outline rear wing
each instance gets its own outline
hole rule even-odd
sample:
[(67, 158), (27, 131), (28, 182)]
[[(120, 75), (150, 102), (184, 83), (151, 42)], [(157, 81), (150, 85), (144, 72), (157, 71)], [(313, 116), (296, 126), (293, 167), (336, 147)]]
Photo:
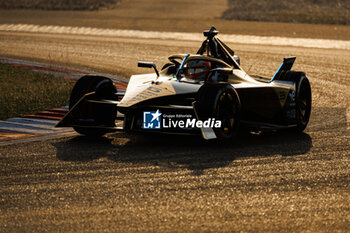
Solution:
[(277, 81), (281, 76), (281, 75), (286, 73), (287, 71), (291, 70), (292, 67), (295, 61), (296, 57), (291, 57), (287, 58), (284, 58), (284, 59), (280, 66), (274, 75), (270, 80), (270, 82), (271, 82), (276, 79)]

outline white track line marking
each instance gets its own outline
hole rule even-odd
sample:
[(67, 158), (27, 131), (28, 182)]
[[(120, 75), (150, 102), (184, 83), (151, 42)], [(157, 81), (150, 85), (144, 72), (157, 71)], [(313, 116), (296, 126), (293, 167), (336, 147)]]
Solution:
[[(203, 37), (201, 33), (191, 33), (169, 32), (146, 31), (134, 30), (104, 29), (99, 28), (83, 27), (55, 26), (47, 26), (24, 24), (0, 24), (0, 31), (19, 32), (49, 33), (58, 34), (87, 35), (121, 37), (134, 38), (157, 39), (185, 40), (190, 41), (202, 41)], [(220, 38), (224, 41), (228, 43), (254, 44), (267, 45), (289, 46), (302, 47), (317, 48), (340, 49), (350, 50), (350, 41), (346, 40), (337, 40), (317, 39), (299, 38), (277, 37), (260, 36), (225, 34), (220, 34)]]

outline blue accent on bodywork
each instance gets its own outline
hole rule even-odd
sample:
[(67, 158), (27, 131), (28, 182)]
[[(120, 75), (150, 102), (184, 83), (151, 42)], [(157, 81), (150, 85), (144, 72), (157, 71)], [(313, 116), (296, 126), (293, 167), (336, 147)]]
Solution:
[(180, 71), (183, 67), (185, 62), (189, 56), (191, 54), (187, 54), (183, 59), (180, 66), (179, 67), (176, 73), (175, 78), (176, 76), (178, 83), (179, 81), (179, 73)]
[(284, 58), (283, 61), (278, 69), (274, 75), (271, 79), (270, 82), (271, 82), (276, 78), (280, 78), (278, 77), (277, 77), (279, 73), (286, 72), (290, 70), (291, 70), (292, 67), (296, 59), (296, 57), (290, 57), (288, 58)]
[(283, 61), (277, 71), (276, 71), (274, 75), (270, 80), (271, 83), (275, 78), (278, 73), (282, 67), (284, 63), (284, 61)]

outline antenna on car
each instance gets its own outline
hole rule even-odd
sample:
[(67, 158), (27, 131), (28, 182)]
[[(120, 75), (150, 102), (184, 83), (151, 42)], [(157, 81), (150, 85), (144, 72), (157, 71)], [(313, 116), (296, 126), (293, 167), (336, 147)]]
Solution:
[(210, 29), (211, 30), (207, 30), (203, 32), (204, 36), (208, 38), (207, 39), (211, 40), (209, 39), (211, 39), (219, 33), (213, 25)]
[(205, 51), (209, 57), (209, 55), (211, 55), (215, 57), (218, 57), (217, 44), (216, 40), (214, 37), (219, 33), (213, 25), (209, 30), (204, 31), (203, 34), (206, 38), (207, 37), (205, 41), (203, 42), (201, 47), (198, 51), (197, 54), (198, 54), (202, 55)]
[(219, 39), (215, 37), (218, 33), (219, 33), (213, 25), (209, 30), (204, 31), (203, 34), (206, 38), (197, 52), (197, 54), (202, 55), (206, 53), (206, 55), (212, 57), (220, 59), (237, 69), (241, 69), (240, 64), (240, 62), (238, 56), (234, 56), (234, 51), (232, 50), (224, 43)]

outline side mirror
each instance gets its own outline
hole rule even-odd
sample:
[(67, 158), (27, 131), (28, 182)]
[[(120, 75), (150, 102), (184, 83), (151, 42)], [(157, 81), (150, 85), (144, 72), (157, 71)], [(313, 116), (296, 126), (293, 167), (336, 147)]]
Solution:
[(158, 77), (159, 77), (159, 73), (157, 69), (155, 64), (152, 62), (145, 62), (139, 61), (138, 63), (138, 67), (147, 68), (152, 68), (154, 69), (157, 76)]
[(239, 56), (235, 55), (233, 57), (236, 62), (240, 65), (240, 60)]

